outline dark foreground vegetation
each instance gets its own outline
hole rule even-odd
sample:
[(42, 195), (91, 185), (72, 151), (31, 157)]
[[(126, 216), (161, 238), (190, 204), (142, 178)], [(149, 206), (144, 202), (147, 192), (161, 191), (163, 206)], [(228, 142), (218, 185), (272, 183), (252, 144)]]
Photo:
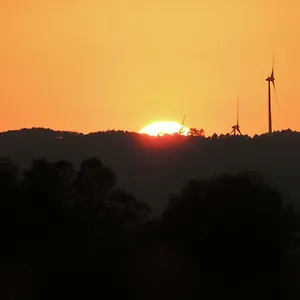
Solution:
[(29, 168), (33, 160), (44, 157), (52, 162), (62, 160), (66, 160), (72, 163), (75, 169), (79, 169), (82, 161), (89, 157), (97, 157), (117, 175), (118, 185), (136, 197), (148, 203), (154, 215), (158, 216), (165, 210), (168, 204), (168, 194), (173, 193), (177, 194), (190, 178), (199, 178), (208, 179), (215, 174), (225, 173), (229, 174), (240, 173), (246, 170), (260, 172), (268, 183), (277, 188), (282, 192), (285, 202), (294, 203), (296, 208), (300, 209), (300, 187), (299, 183), (300, 173), (300, 133), (289, 130), (251, 137), (247, 136), (214, 135), (210, 137), (196, 136), (176, 136), (152, 137), (135, 133), (118, 131), (112, 131), (83, 134), (71, 132), (63, 132), (40, 128), (33, 128), (0, 133), (0, 156), (10, 157), (22, 169)]
[(115, 174), (95, 157), (83, 161), (77, 172), (68, 161), (49, 162), (45, 159), (34, 160), (28, 169), (21, 173), (10, 160), (2, 158), (0, 166), (0, 204), (1, 238), (0, 299), (118, 299), (251, 299), (298, 299), (297, 236), (299, 219), (292, 207), (283, 206), (281, 193), (264, 183), (258, 174), (247, 172), (236, 175), (225, 175), (215, 176), (208, 180), (190, 180), (178, 195), (170, 196), (168, 206), (160, 219), (149, 219), (150, 210), (147, 204), (134, 198), (131, 194), (117, 187)]

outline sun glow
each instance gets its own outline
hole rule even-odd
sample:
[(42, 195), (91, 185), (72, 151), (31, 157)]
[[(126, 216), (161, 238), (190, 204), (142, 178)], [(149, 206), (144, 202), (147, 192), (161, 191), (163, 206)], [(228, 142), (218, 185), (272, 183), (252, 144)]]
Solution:
[(139, 133), (142, 133), (154, 136), (157, 136), (167, 134), (172, 134), (179, 133), (182, 135), (188, 135), (189, 129), (176, 122), (166, 121), (164, 122), (156, 122), (148, 125), (141, 129)]

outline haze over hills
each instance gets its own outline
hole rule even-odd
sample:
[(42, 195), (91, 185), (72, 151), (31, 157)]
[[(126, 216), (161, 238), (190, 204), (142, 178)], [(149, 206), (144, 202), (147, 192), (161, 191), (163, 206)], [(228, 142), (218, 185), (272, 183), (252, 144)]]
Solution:
[(110, 131), (86, 134), (71, 132), (54, 131), (50, 129), (34, 128), (0, 133), (0, 156), (8, 156), (22, 168), (27, 168), (34, 159), (45, 157), (51, 161), (56, 160), (69, 160), (77, 169), (84, 158), (97, 157), (117, 175), (119, 185), (134, 195), (138, 199), (147, 201), (155, 214), (160, 214), (168, 203), (168, 194), (179, 192), (187, 181), (191, 178), (208, 178), (214, 174), (239, 172), (246, 170), (260, 172), (268, 182), (280, 189), (287, 201), (291, 201), (300, 209), (300, 133), (287, 130), (267, 135), (254, 136), (253, 138), (246, 136), (233, 136), (225, 135), (209, 137), (175, 136), (153, 137), (134, 133), (119, 131)]

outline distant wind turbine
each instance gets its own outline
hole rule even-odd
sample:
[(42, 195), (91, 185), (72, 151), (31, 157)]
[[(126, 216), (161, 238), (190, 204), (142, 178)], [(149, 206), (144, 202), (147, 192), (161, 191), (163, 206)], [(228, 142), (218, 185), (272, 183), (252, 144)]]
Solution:
[(276, 92), (274, 72), (274, 58), (273, 56), (272, 70), (270, 76), (267, 77), (266, 80), (268, 83), (268, 122), (269, 134), (273, 133), (272, 132), (272, 118), (271, 101), (271, 81), (274, 89), (274, 90), (277, 103), (278, 106), (278, 101)]
[(178, 133), (181, 134), (183, 134), (185, 132), (184, 123), (186, 116), (185, 114), (184, 116), (181, 124), (181, 128), (180, 128)]
[(242, 135), (241, 130), (240, 132), (239, 119), (239, 99), (237, 99), (237, 120), (236, 125), (232, 126), (232, 130), (230, 134), (237, 135), (237, 134)]

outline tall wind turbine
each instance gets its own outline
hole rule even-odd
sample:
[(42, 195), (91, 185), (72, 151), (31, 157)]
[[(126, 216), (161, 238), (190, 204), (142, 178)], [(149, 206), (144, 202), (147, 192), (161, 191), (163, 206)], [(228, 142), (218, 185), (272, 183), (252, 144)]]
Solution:
[(237, 120), (236, 125), (232, 126), (232, 130), (230, 134), (237, 135), (237, 134), (242, 135), (241, 130), (240, 132), (239, 119), (239, 99), (237, 99)]
[(269, 134), (273, 133), (272, 132), (272, 119), (271, 102), (271, 82), (272, 82), (275, 93), (275, 97), (276, 95), (275, 81), (274, 74), (274, 58), (273, 56), (272, 70), (270, 76), (267, 77), (266, 80), (268, 83), (268, 120)]

